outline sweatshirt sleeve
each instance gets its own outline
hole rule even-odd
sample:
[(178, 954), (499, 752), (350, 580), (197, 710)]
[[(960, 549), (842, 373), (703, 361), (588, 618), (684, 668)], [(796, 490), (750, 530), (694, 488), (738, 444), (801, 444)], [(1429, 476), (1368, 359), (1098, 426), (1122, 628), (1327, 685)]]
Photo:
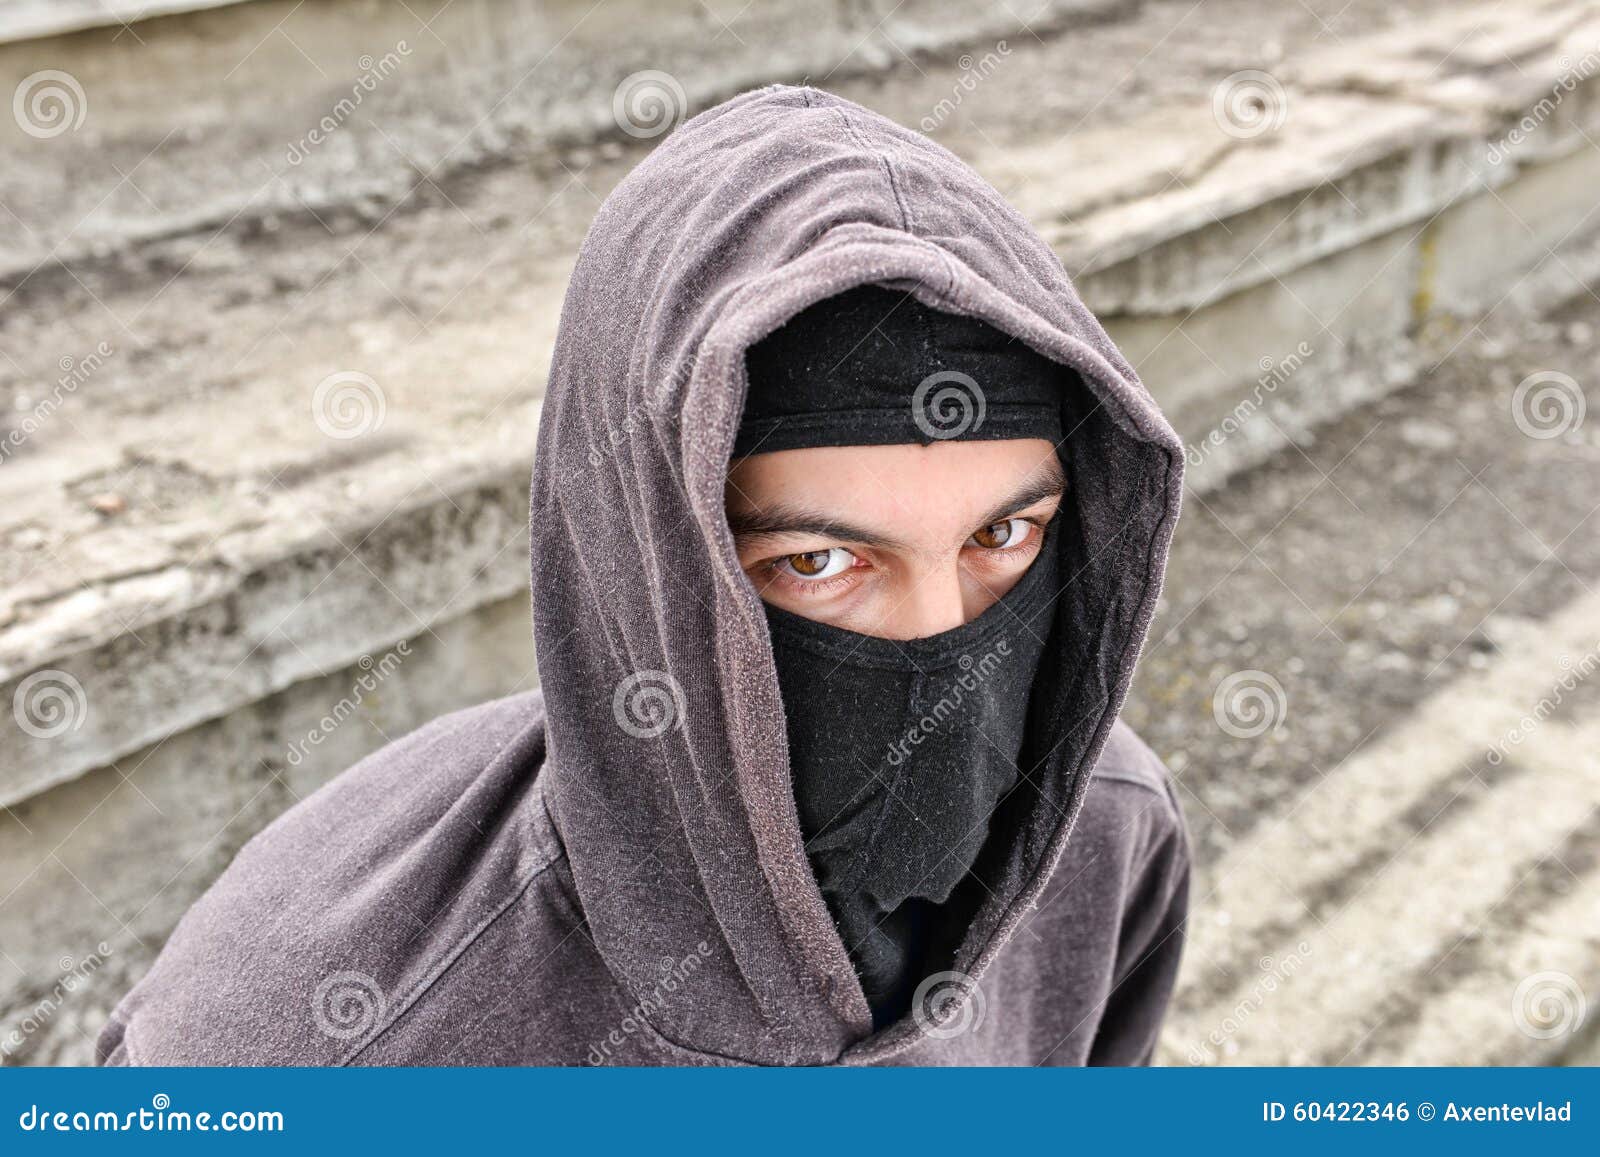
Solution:
[(1152, 1060), (1175, 983), (1182, 951), (1188, 907), (1190, 848), (1180, 807), (1169, 779), (1162, 778), (1166, 808), (1157, 808), (1161, 821), (1152, 824), (1149, 851), (1123, 905), (1116, 968), (1110, 993), (1087, 1061), (1091, 1065), (1148, 1065)]

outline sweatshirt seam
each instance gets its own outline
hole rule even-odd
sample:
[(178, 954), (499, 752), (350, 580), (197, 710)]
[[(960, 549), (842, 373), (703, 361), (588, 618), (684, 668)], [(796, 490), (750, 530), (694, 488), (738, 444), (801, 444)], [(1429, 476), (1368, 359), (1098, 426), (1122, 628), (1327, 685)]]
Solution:
[[(1190, 870), (1186, 833), (1181, 825), (1158, 839), (1139, 863), (1139, 872), (1147, 874), (1154, 869), (1162, 872), (1160, 903), (1152, 906), (1162, 913), (1157, 927), (1133, 955), (1133, 959), (1126, 968), (1118, 968), (1120, 959), (1113, 963), (1113, 981), (1111, 990), (1101, 1004), (1102, 1011), (1108, 1006), (1112, 995), (1162, 950), (1172, 935), (1179, 935), (1179, 950), (1182, 946), (1182, 922), (1158, 938), (1159, 924), (1169, 917)], [(1170, 846), (1175, 848), (1164, 867), (1154, 868), (1162, 850)], [(1127, 890), (1130, 896), (1137, 888)]]
[(882, 171), (900, 218), (900, 229), (910, 236), (918, 237), (909, 209), (899, 187), (887, 154), (868, 143), (861, 135), (846, 109), (840, 106), (837, 110), (846, 131), (862, 150), (877, 161)]
[(338, 1063), (338, 1067), (348, 1067), (381, 1040), (390, 1034), (402, 1018), (428, 994), (462, 957), (494, 924), (523, 899), (529, 889), (549, 868), (560, 860), (565, 853), (547, 852), (546, 858), (534, 867), (527, 879), (514, 889), (510, 896), (458, 942), (419, 983), (409, 996), (397, 1005), (385, 1025)]
[(1092, 774), (1092, 780), (1119, 783), (1137, 788), (1147, 793), (1159, 796), (1170, 801), (1170, 796), (1163, 786), (1156, 785), (1132, 775), (1120, 772), (1108, 772), (1096, 770)]

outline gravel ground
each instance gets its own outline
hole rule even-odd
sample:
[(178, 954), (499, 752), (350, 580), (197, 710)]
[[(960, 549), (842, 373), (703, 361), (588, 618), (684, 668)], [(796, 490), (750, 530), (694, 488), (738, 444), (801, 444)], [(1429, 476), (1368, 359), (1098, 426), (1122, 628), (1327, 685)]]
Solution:
[[(1467, 669), (1488, 669), (1499, 646), (1526, 620), (1539, 619), (1600, 584), (1600, 427), (1592, 418), (1562, 437), (1541, 440), (1522, 433), (1513, 418), (1513, 393), (1526, 376), (1548, 370), (1568, 373), (1582, 384), (1600, 357), (1600, 298), (1585, 297), (1546, 322), (1487, 327), (1466, 337), (1451, 357), (1410, 387), (1322, 429), (1314, 443), (1287, 451), (1211, 496), (1188, 495), (1165, 588), (1127, 717), (1183, 779), (1201, 848), (1212, 853), (1226, 846)], [(1265, 671), (1281, 682), (1288, 704), (1281, 731), (1259, 740), (1231, 738), (1212, 721), (1214, 692), (1224, 676), (1246, 669)]]
[[(1561, 976), (1594, 999), (1600, 952), (1588, 913), (1600, 891), (1600, 836), (1591, 792), (1600, 751), (1577, 749), (1532, 773), (1513, 750), (1501, 764), (1479, 755), (1441, 774), (1440, 765), (1404, 767), (1377, 789), (1416, 802), (1378, 824), (1352, 812), (1350, 823), (1288, 845), (1306, 872), (1252, 855), (1281, 823), (1292, 831), (1360, 762), (1471, 678), (1488, 680), (1491, 702), (1515, 716), (1535, 710), (1526, 679), (1527, 639), (1554, 617), (1590, 607), (1566, 646), (1533, 656), (1536, 686), (1593, 669), (1600, 633), (1600, 424), (1581, 416), (1600, 352), (1600, 298), (1586, 295), (1542, 322), (1501, 320), (1460, 336), (1454, 353), (1408, 388), (1354, 413), (1206, 497), (1189, 494), (1158, 615), (1125, 717), (1175, 770), (1197, 848), (1194, 919), (1204, 933), (1187, 963), (1180, 1003), (1185, 1034), (1174, 1064), (1201, 1032), (1261, 998), (1259, 968), (1296, 942), (1337, 958), (1377, 1001), (1344, 1007), (1323, 981), (1308, 979), (1271, 1009), (1286, 1025), (1228, 1045), (1243, 1063), (1525, 1063), (1531, 1042), (1514, 1031), (1506, 1009), (1520, 980), (1563, 960)], [(1588, 725), (1600, 704), (1600, 679), (1585, 677), (1559, 700), (1552, 726)], [(1585, 1064), (1600, 1056), (1600, 1026), (1579, 1023), (1573, 1038), (1536, 1057)], [(1384, 893), (1391, 871), (1414, 883), (1409, 917), (1398, 921)], [(1262, 876), (1232, 893), (1281, 903), (1270, 913), (1225, 907), (1238, 872)], [(1471, 714), (1445, 715), (1427, 752), (1476, 729)], [(1564, 373), (1543, 408), (1517, 389), (1531, 374)], [(1229, 716), (1229, 677), (1266, 691)], [(1554, 793), (1573, 797), (1571, 814), (1539, 818), (1540, 804)], [(1459, 1010), (1466, 1026), (1440, 1043), (1441, 1010)], [(1508, 651), (1523, 652), (1522, 683), (1506, 672)], [(1279, 889), (1279, 871), (1299, 883)], [(1483, 805), (1498, 822), (1484, 828)]]

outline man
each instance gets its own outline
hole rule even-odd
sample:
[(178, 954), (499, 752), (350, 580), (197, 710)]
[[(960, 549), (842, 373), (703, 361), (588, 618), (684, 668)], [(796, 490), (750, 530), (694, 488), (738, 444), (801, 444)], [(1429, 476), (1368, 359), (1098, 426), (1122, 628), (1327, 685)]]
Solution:
[(1180, 495), (1182, 450), (1132, 371), (1076, 297), (1054, 256), (998, 194), (944, 149), (854, 105), (813, 89), (774, 87), (741, 96), (686, 123), (621, 184), (598, 213), (568, 290), (540, 431), (532, 495), (533, 605), (542, 690), (444, 718), (362, 762), (262, 832), (187, 917), (102, 1035), (101, 1056), (111, 1063), (1117, 1064), (1150, 1060), (1177, 966), (1189, 866), (1181, 817), (1160, 762), (1116, 720), (1156, 598)]

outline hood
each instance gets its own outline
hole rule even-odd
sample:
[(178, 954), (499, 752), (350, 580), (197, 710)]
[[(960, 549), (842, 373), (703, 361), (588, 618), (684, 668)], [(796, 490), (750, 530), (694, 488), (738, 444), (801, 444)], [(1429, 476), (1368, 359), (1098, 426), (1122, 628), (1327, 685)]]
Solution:
[(1041, 890), (1067, 842), (1094, 764), (1122, 702), (1158, 593), (1181, 492), (1182, 448), (1132, 370), (1076, 295), (1056, 256), (998, 193), (948, 150), (855, 104), (811, 88), (773, 87), (743, 95), (688, 121), (651, 153), (605, 201), (581, 250), (564, 305), (541, 421), (532, 491), (532, 597), (550, 757), (540, 783), (568, 856), (585, 927), (612, 975), (633, 995), (650, 992), (664, 964), (696, 951), (706, 960), (694, 983), (716, 986), (715, 998), (661, 1008), (655, 1026), (682, 1047), (757, 1063), (801, 1064), (888, 1057), (920, 1036), (910, 1019), (873, 1035), (868, 1005), (807, 863), (791, 788), (781, 701), (763, 606), (737, 561), (723, 509), (724, 479), (746, 392), (744, 350), (810, 304), (865, 283), (909, 291), (930, 307), (981, 319), (1075, 371), (1077, 381), (1062, 398), (1068, 490), (1061, 517), (1062, 586), (1048, 676), (1050, 755), (1027, 775), (995, 856), (997, 885), (972, 922), (953, 965), (979, 981)]

